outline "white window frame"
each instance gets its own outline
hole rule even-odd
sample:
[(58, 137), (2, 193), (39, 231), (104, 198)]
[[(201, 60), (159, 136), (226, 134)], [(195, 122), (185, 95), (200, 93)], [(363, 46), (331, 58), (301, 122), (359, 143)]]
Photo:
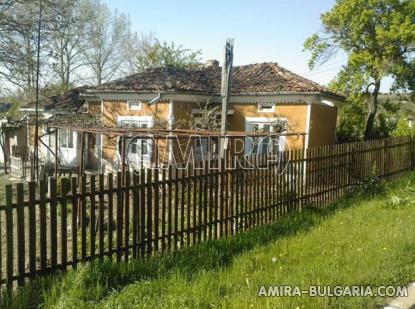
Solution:
[[(132, 100), (127, 100), (127, 109), (130, 110), (134, 111), (138, 111), (142, 109), (142, 102), (139, 100), (134, 100), (130, 99)], [(132, 104), (136, 105), (134, 108), (132, 105)]]
[[(262, 106), (261, 103), (258, 103), (257, 109), (259, 113), (274, 113), (276, 108), (276, 104), (272, 104), (272, 107), (271, 105), (269, 109), (268, 106)], [(262, 108), (267, 107), (265, 110)]]
[[(147, 124), (147, 128), (152, 128), (154, 124), (154, 118), (151, 116), (118, 116), (117, 119), (117, 127), (121, 127), (122, 122), (146, 122)], [(147, 154), (143, 155), (142, 162), (147, 166), (151, 163), (152, 151), (152, 141), (151, 139), (147, 139)], [(119, 143), (117, 141), (117, 153), (116, 151), (119, 160), (121, 159), (119, 153), (118, 145)]]
[(193, 145), (193, 149), (194, 159), (197, 161), (203, 161), (207, 159), (208, 158), (209, 146), (209, 142), (211, 142), (209, 137), (208, 137), (199, 136), (195, 138)]
[[(58, 133), (58, 139), (59, 143), (58, 144), (59, 148), (67, 149), (71, 150), (76, 148), (75, 140), (74, 135), (75, 132), (70, 130), (65, 129), (61, 129)], [(61, 135), (64, 131), (66, 134), (66, 143), (62, 143)], [(69, 146), (69, 142), (70, 138), (72, 141), (72, 147), (67, 147)]]
[[(264, 124), (273, 124), (271, 123), (278, 120), (283, 121), (287, 121), (287, 119), (286, 118), (257, 117), (245, 117), (245, 131), (249, 133), (252, 133), (252, 125), (255, 124), (259, 123)], [(248, 137), (245, 141), (245, 155), (252, 154), (254, 153), (248, 151), (252, 149), (252, 139)], [(279, 137), (279, 151), (281, 152), (285, 150), (286, 138), (287, 137), (283, 135)], [(259, 154), (261, 153), (256, 153)]]

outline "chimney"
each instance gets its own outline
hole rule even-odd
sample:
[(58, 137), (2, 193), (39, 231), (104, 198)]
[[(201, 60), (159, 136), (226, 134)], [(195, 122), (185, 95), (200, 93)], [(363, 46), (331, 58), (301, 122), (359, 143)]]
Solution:
[(205, 67), (217, 67), (215, 68), (219, 67), (219, 61), (215, 59), (209, 59), (211, 60), (207, 60), (205, 64)]

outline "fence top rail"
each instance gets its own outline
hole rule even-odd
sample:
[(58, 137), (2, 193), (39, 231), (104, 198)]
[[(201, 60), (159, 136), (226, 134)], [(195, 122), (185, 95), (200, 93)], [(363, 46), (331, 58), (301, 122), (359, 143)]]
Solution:
[(143, 137), (160, 138), (187, 138), (203, 136), (204, 137), (214, 137), (218, 138), (231, 137), (250, 137), (273, 136), (303, 136), (308, 133), (302, 132), (290, 132), (268, 133), (255, 132), (235, 131), (228, 131), (224, 136), (219, 130), (191, 129), (171, 129), (149, 128), (144, 129), (142, 128), (130, 128), (108, 127), (104, 128), (96, 127), (91, 128), (83, 127), (77, 127), (61, 124), (63, 125), (49, 125), (48, 127), (52, 129), (59, 129), (75, 131), (81, 133), (102, 134), (112, 136), (122, 136), (132, 134)]

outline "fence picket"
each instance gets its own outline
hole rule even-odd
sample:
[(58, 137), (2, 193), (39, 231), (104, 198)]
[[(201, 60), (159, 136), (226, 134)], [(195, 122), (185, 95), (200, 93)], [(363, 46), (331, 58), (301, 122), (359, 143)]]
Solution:
[(40, 269), (42, 273), (46, 273), (47, 261), (47, 234), (46, 209), (47, 205), (46, 200), (46, 195), (47, 187), (46, 181), (42, 180), (39, 184), (40, 202), (39, 206), (40, 220)]
[(25, 237), (24, 202), (24, 190), (23, 183), (18, 183), (16, 188), (17, 198), (17, 240), (18, 270), (18, 285), (21, 286), (24, 284), (25, 276)]
[(81, 229), (81, 260), (82, 262), (86, 261), (87, 253), (87, 224), (86, 207), (87, 209), (86, 200), (86, 175), (83, 173), (81, 177), (80, 186), (81, 189), (80, 194), (80, 211), (81, 219), (80, 217)]
[(95, 197), (96, 192), (95, 187), (96, 183), (95, 179), (95, 175), (91, 175), (90, 178), (90, 213), (89, 226), (90, 254), (91, 260), (95, 259), (96, 247), (96, 233), (95, 229), (96, 215)]
[(71, 181), (72, 195), (72, 267), (75, 268), (77, 267), (78, 255), (78, 221), (77, 223), (78, 215), (78, 199), (77, 192), (78, 194), (77, 185), (77, 180), (74, 176)]
[(113, 195), (114, 189), (113, 178), (113, 174), (109, 172), (108, 177), (108, 228), (108, 253), (110, 258), (112, 257), (113, 251), (113, 234), (114, 229), (113, 208)]
[[(19, 286), (25, 284), (26, 277), (32, 278), (60, 269), (65, 270), (69, 264), (75, 269), (78, 262), (84, 262), (116, 253), (117, 261), (148, 256), (180, 249), (195, 243), (235, 234), (250, 228), (275, 221), (294, 211), (299, 211), (310, 205), (323, 206), (338, 199), (353, 187), (360, 186), (365, 178), (373, 175), (386, 179), (395, 177), (404, 171), (414, 167), (415, 140), (411, 138), (392, 138), (388, 139), (306, 149), (281, 151), (279, 162), (269, 162), (267, 154), (256, 154), (247, 159), (240, 165), (229, 158), (195, 162), (183, 170), (169, 164), (168, 170), (156, 171), (142, 168), (139, 174), (117, 173), (116, 187), (113, 183), (113, 174), (107, 174), (107, 187), (105, 187), (105, 176), (100, 173), (97, 187), (95, 175), (60, 179), (60, 188), (55, 177), (49, 179), (50, 190), (47, 197), (47, 181), (39, 181), (39, 198), (35, 182), (28, 182), (28, 200), (25, 201), (24, 183), (19, 183), (14, 191), (12, 185), (6, 185), (6, 203), (0, 210), (0, 224), (5, 223), (5, 234), (0, 233), (0, 265), (0, 282), (4, 282), (10, 291), (15, 280)], [(68, 211), (71, 211), (71, 226), (68, 226)], [(68, 254), (72, 254), (72, 260), (68, 262)], [(66, 233), (71, 229), (71, 239)], [(39, 241), (40, 246), (38, 250), (35, 244)], [(28, 218), (24, 217), (27, 208)], [(6, 267), (3, 272), (2, 261)]]
[(140, 180), (141, 187), (140, 196), (141, 200), (140, 207), (140, 220), (141, 218), (140, 227), (140, 234), (141, 252), (141, 256), (144, 258), (145, 254), (146, 234), (145, 233), (146, 225), (145, 227), (146, 215), (146, 206), (145, 202), (146, 198), (146, 179), (145, 170), (141, 169), (140, 173), (141, 181)]
[(6, 249), (7, 253), (6, 266), (6, 273), (7, 287), (10, 291), (13, 287), (14, 262), (13, 259), (14, 255), (13, 248), (13, 237), (14, 239), (13, 230), (13, 210), (12, 206), (13, 192), (12, 185), (6, 185), (5, 189), (6, 197), (6, 232), (7, 240), (6, 244), (7, 248)]
[(154, 173), (154, 180), (153, 185), (154, 183), (153, 192), (153, 198), (152, 196), (154, 203), (153, 212), (154, 212), (153, 216), (154, 228), (154, 249), (155, 253), (158, 253), (159, 249), (159, 173), (157, 169)]
[(123, 203), (122, 176), (121, 172), (117, 172), (117, 181), (116, 194), (117, 198), (116, 211), (116, 234), (117, 238), (116, 245), (117, 258), (117, 262), (120, 262), (121, 260), (123, 248), (123, 241), (122, 243), (123, 236), (122, 232), (123, 226)]
[(56, 178), (52, 177), (49, 179), (50, 185), (50, 240), (50, 252), (51, 268), (56, 270), (57, 260), (57, 183)]
[[(147, 189), (147, 238), (147, 254), (149, 257), (152, 253), (152, 247), (153, 249), (152, 242), (153, 238), (152, 236), (153, 232), (152, 213), (152, 204), (153, 200), (152, 189), (152, 170), (148, 168), (147, 173), (147, 181), (146, 185)], [(176, 241), (177, 243), (177, 238)]]
[(124, 259), (127, 263), (129, 256), (129, 242), (130, 234), (129, 236), (130, 216), (130, 193), (131, 183), (130, 172), (126, 171), (125, 175), (124, 192), (124, 207), (123, 205), (124, 211), (124, 245), (123, 243), (124, 249)]
[(36, 203), (35, 205), (36, 197), (36, 182), (29, 182), (28, 186), (29, 186), (28, 193), (29, 195), (28, 200), (29, 232), (29, 268), (30, 278), (34, 279), (36, 271)]
[(99, 238), (98, 242), (99, 248), (99, 258), (103, 260), (105, 249), (104, 241), (105, 237), (105, 232), (104, 228), (105, 220), (104, 222), (105, 215), (104, 194), (105, 187), (104, 182), (104, 175), (100, 173), (99, 178), (99, 197), (98, 222)]
[(133, 220), (132, 218), (133, 226), (133, 257), (135, 260), (138, 256), (138, 247), (139, 239), (138, 235), (139, 229), (139, 202), (140, 198), (139, 193), (139, 176), (135, 173), (133, 173)]
[(61, 185), (60, 189), (61, 197), (61, 261), (62, 269), (65, 270), (67, 266), (67, 196), (69, 189), (69, 180), (66, 178), (62, 178), (61, 181), (60, 185)]

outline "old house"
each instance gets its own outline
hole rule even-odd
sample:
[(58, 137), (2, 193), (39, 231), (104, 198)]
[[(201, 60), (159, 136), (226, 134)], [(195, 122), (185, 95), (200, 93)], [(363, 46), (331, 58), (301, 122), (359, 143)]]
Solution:
[[(335, 133), (337, 113), (337, 105), (343, 102), (345, 98), (329, 89), (280, 67), (277, 63), (262, 63), (234, 67), (233, 71), (232, 90), (228, 115), (228, 127), (229, 131), (264, 132), (272, 132), (274, 122), (281, 120), (286, 122), (286, 132), (299, 133), (286, 136), (281, 136), (280, 151), (288, 147), (294, 149), (333, 144), (335, 140)], [(103, 121), (106, 125), (114, 127), (128, 126), (146, 128), (161, 126), (173, 129), (177, 123), (184, 127), (190, 127), (189, 121), (195, 118), (205, 106), (220, 106), (221, 70), (217, 61), (212, 60), (202, 67), (191, 69), (181, 69), (169, 67), (153, 68), (100, 86), (89, 91), (100, 99), (100, 103), (88, 104), (89, 111), (101, 115)], [(102, 144), (102, 159), (111, 167), (119, 154), (117, 143), (104, 137)], [(144, 144), (138, 140), (136, 147), (130, 147), (130, 156), (142, 153), (140, 160), (150, 160), (152, 148), (148, 142)], [(261, 148), (253, 151), (261, 152)]]
[[(64, 123), (66, 130), (59, 130), (59, 148), (62, 165), (79, 166), (79, 133), (74, 128), (94, 125), (97, 121), (101, 127), (114, 128), (118, 127), (149, 129), (153, 128), (176, 129), (197, 129), (192, 127), (204, 109), (211, 110), (220, 118), (221, 90), (221, 69), (217, 61), (211, 60), (203, 66), (191, 69), (164, 67), (148, 69), (136, 74), (104, 84), (95, 88), (79, 88), (43, 103), (42, 110), (44, 130), (47, 130), (47, 124)], [(334, 143), (337, 113), (337, 105), (344, 102), (345, 97), (318, 84), (291, 72), (274, 63), (263, 63), (233, 67), (232, 89), (228, 112), (228, 130), (232, 131), (272, 133), (275, 129), (275, 123), (285, 123), (278, 143), (278, 150), (306, 148)], [(119, 167), (120, 157), (120, 143), (119, 138), (106, 134), (88, 135), (85, 158), (87, 168), (110, 171)], [(149, 164), (154, 160), (154, 143), (151, 139), (136, 138), (128, 144), (128, 160)], [(157, 145), (164, 150), (164, 160), (171, 160), (175, 155), (175, 146), (166, 142)], [(49, 135), (44, 154), (45, 160), (51, 160), (48, 148), (54, 148), (53, 135)], [(267, 148), (250, 145), (252, 153), (261, 153)], [(33, 113), (33, 106), (26, 107), (22, 111)], [(201, 149), (206, 148), (205, 141), (201, 139)], [(68, 130), (68, 125), (73, 127), (74, 131)]]
[[(92, 126), (99, 125), (99, 119), (95, 117), (87, 112), (87, 101), (93, 104), (96, 99), (93, 95), (85, 93), (86, 87), (80, 87), (54, 96), (42, 98), (39, 103), (38, 117), (39, 131), (39, 157), (42, 163), (49, 165), (55, 161), (55, 145), (56, 135), (48, 128), (52, 125), (75, 126)], [(58, 154), (60, 166), (75, 167), (79, 166), (80, 160), (80, 136), (79, 132), (68, 130), (59, 130), (58, 135)], [(35, 103), (31, 102), (22, 106), (19, 111), (25, 115), (20, 121), (21, 127), (18, 132), (19, 136), (25, 137), (17, 145), (27, 145), (31, 154), (34, 150), (35, 128)], [(89, 147), (90, 151), (85, 153), (88, 158), (89, 167), (95, 169), (99, 160), (97, 158), (98, 152), (95, 146), (95, 139), (92, 135), (86, 142)]]

